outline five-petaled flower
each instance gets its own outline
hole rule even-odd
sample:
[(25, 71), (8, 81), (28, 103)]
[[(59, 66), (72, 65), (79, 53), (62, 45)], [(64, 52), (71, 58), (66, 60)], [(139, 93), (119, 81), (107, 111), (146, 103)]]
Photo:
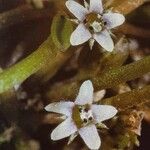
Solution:
[(79, 45), (89, 40), (90, 48), (92, 49), (95, 40), (107, 51), (112, 52), (114, 48), (114, 44), (112, 39), (110, 35), (111, 32), (110, 31), (111, 29), (120, 25), (125, 21), (125, 17), (121, 14), (117, 13), (112, 13), (114, 12), (108, 11), (109, 12), (104, 11), (101, 0), (90, 0), (90, 4), (89, 4), (84, 0), (85, 7), (84, 7), (78, 3), (73, 0), (68, 0), (66, 3), (66, 5), (69, 10), (77, 19), (71, 19), (74, 20), (77, 24), (78, 22), (78, 26), (72, 34), (70, 38), (70, 44), (74, 46)]
[(70, 102), (72, 101), (66, 102), (60, 102), (52, 103), (46, 106), (45, 109), (46, 111), (58, 113), (62, 114), (66, 116), (66, 120), (56, 127), (51, 134), (51, 139), (53, 140), (57, 140), (70, 136), (79, 134), (86, 144), (90, 149), (99, 149), (101, 142), (96, 126), (97, 125), (101, 123), (103, 121), (111, 118), (115, 116), (117, 112), (116, 108), (112, 106), (108, 105), (100, 105), (92, 104), (93, 102), (93, 86), (91, 81), (87, 80), (81, 85), (78, 96), (76, 98), (75, 102)]

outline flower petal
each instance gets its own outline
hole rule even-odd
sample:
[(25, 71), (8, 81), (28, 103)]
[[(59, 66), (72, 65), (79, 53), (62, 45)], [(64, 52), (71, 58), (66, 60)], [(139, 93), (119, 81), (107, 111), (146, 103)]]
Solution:
[(52, 103), (46, 106), (45, 109), (45, 110), (49, 112), (53, 112), (63, 114), (67, 116), (71, 116), (72, 112), (72, 108), (74, 105), (74, 103), (72, 102), (55, 102), (57, 103)]
[(102, 0), (90, 0), (90, 12), (95, 12), (101, 14), (103, 11)]
[(78, 45), (79, 45), (89, 40), (92, 36), (88, 29), (86, 28), (84, 24), (80, 23), (82, 24), (79, 24), (78, 26), (72, 34), (70, 38), (70, 41), (71, 45), (75, 45), (73, 46)]
[(92, 101), (96, 102), (100, 101), (105, 95), (106, 94), (106, 90), (101, 90), (94, 93), (94, 99), (93, 97), (94, 100)]
[(76, 17), (81, 21), (83, 21), (85, 19), (86, 15), (88, 12), (88, 10), (78, 3), (73, 0), (69, 0), (66, 2), (66, 6), (72, 14)]
[(106, 26), (108, 29), (111, 29), (115, 27), (119, 26), (124, 23), (125, 19), (125, 18), (122, 14), (116, 13), (109, 13), (111, 12), (104, 14), (103, 16), (103, 20), (107, 23)]
[(103, 121), (111, 118), (115, 116), (118, 111), (117, 110), (115, 107), (107, 105), (92, 105), (92, 109), (91, 107), (92, 111), (93, 114), (94, 118), (94, 120), (97, 122), (95, 123), (99, 123)]
[(82, 138), (86, 144), (90, 149), (99, 149), (101, 144), (101, 141), (95, 125), (90, 125), (85, 127), (84, 127), (79, 130), (79, 133)]
[(112, 39), (108, 31), (106, 30), (104, 30), (101, 32), (93, 35), (94, 39), (107, 51), (112, 52), (114, 48), (114, 44)]
[(91, 104), (93, 101), (93, 89), (94, 91), (92, 83), (90, 80), (86, 80), (88, 81), (83, 82), (80, 88), (79, 93), (75, 101), (75, 104), (80, 105)]
[(63, 138), (65, 138), (69, 136), (77, 131), (77, 128), (71, 118), (69, 118), (67, 119), (59, 125), (52, 131), (51, 135), (51, 139), (55, 141), (55, 140), (59, 140)]

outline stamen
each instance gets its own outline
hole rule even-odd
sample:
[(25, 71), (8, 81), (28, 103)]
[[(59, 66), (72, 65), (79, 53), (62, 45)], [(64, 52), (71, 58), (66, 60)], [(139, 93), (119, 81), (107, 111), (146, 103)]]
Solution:
[(83, 109), (81, 108), (79, 108), (79, 112), (81, 113)]
[(85, 117), (83, 120), (84, 123), (87, 123), (88, 121)]
[(105, 25), (107, 25), (107, 22), (105, 21), (102, 23)]
[(102, 31), (106, 23), (107, 22), (104, 23), (102, 16), (99, 14), (93, 13), (89, 13), (91, 14), (87, 14), (86, 19), (85, 18), (84, 23), (88, 29), (89, 29), (91, 33), (97, 33)]
[(91, 123), (91, 122), (93, 119), (92, 110), (91, 110), (89, 105), (84, 105), (86, 106), (76, 106), (73, 108), (73, 112), (72, 117), (78, 128), (80, 128), (87, 125), (87, 124)]
[(92, 26), (89, 26), (89, 29), (92, 33), (94, 30)]
[(83, 110), (87, 113), (89, 109), (87, 108), (86, 108)]
[(99, 20), (101, 17), (101, 15), (98, 14), (97, 17)]
[(93, 117), (90, 117), (88, 118), (90, 122), (91, 121), (93, 120)]

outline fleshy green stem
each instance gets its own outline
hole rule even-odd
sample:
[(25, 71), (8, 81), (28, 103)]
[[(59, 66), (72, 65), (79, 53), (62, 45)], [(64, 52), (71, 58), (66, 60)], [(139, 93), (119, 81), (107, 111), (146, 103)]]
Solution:
[(52, 60), (51, 58), (51, 63), (49, 63), (45, 66), (40, 69), (36, 74), (36, 76), (37, 76), (42, 80), (40, 81), (45, 82), (47, 81), (54, 76), (61, 67), (62, 66), (63, 66), (66, 61), (74, 54), (75, 49), (69, 49), (68, 51), (64, 53), (60, 51), (57, 53), (56, 58), (55, 56)]
[(51, 59), (53, 59), (56, 55), (57, 50), (53, 48), (55, 47), (54, 46), (51, 41), (51, 38), (49, 37), (36, 51), (26, 58), (20, 62), (10, 68), (6, 69), (5, 71), (0, 74), (0, 93), (2, 93), (12, 88), (16, 85), (20, 84), (21, 83), (31, 75), (38, 71), (40, 68), (48, 62), (51, 63)]
[(104, 99), (100, 102), (103, 104), (107, 104), (112, 105), (118, 109), (119, 110), (124, 110), (128, 108), (132, 108), (131, 107), (140, 105), (149, 101), (150, 101), (150, 86), (147, 86), (141, 89), (132, 90), (132, 91), (118, 95), (110, 98)]
[(143, 75), (149, 72), (150, 72), (150, 56), (148, 56), (143, 59), (127, 65), (121, 67), (116, 69), (111, 70), (100, 76), (98, 76), (92, 79), (93, 82), (95, 86), (99, 89), (111, 88), (121, 83), (123, 83), (137, 78), (142, 76)]
[[(83, 77), (82, 81), (87, 79), (91, 79), (94, 85), (95, 89), (99, 89), (98, 90), (102, 89), (111, 88), (118, 85), (119, 84), (124, 83), (128, 81), (133, 80), (149, 72), (150, 72), (150, 56), (148, 56), (143, 59), (138, 61), (121, 67), (114, 69), (108, 71), (103, 74), (100, 74), (94, 77), (94, 78), (90, 76), (92, 75), (87, 74)], [(63, 97), (64, 98), (73, 98), (76, 94), (81, 84), (81, 81), (77, 82), (78, 81), (74, 82), (63, 83), (61, 87), (60, 83), (59, 86), (55, 85), (47, 95), (50, 99), (59, 99)]]
[[(55, 46), (50, 44), (53, 44), (48, 42), (51, 40), (46, 40), (39, 49), (29, 56), (17, 64), (6, 70), (0, 74), (0, 93), (2, 93), (8, 90), (21, 83), (31, 75), (38, 71), (42, 66), (47, 63), (51, 63), (51, 59), (54, 59), (55, 47)], [(107, 73), (106, 73), (101, 77), (98, 76), (93, 79), (93, 81), (96, 87), (101, 88), (108, 88), (120, 83), (123, 82), (134, 79), (140, 76), (145, 73), (150, 71), (149, 62), (150, 62), (148, 59), (150, 58), (146, 58), (145, 61), (140, 61), (143, 62), (142, 65), (138, 67), (138, 63), (137, 62), (137, 67), (135, 62), (136, 69), (134, 69), (134, 63), (132, 67), (132, 65), (126, 66), (117, 70), (112, 70)], [(124, 9), (120, 9), (120, 7), (123, 8), (128, 4), (134, 9), (140, 5), (145, 2), (142, 0), (125, 0), (126, 3), (123, 5), (118, 5), (117, 0), (115, 0), (114, 6), (114, 10), (118, 11), (120, 10), (124, 14), (126, 14), (130, 12), (129, 10), (124, 11)], [(76, 88), (73, 85), (73, 90), (80, 86), (78, 85)], [(66, 89), (64, 93), (68, 93), (66, 91)], [(65, 88), (67, 86), (64, 86), (64, 90)], [(63, 90), (62, 88), (62, 92), (63, 94)], [(129, 70), (128, 72), (126, 71)]]

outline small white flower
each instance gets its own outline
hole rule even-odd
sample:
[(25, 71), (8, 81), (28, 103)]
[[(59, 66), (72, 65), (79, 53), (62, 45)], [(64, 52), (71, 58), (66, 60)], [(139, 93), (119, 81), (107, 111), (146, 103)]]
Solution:
[(67, 116), (67, 119), (55, 128), (51, 134), (51, 139), (54, 140), (58, 140), (66, 137), (71, 136), (70, 140), (73, 140), (76, 135), (79, 134), (86, 144), (90, 149), (99, 149), (101, 142), (96, 126), (97, 125), (101, 123), (103, 121), (111, 118), (115, 116), (117, 112), (116, 108), (112, 106), (106, 105), (100, 105), (92, 104), (93, 102), (93, 86), (90, 80), (87, 80), (82, 84), (80, 88), (79, 93), (75, 101), (76, 102), (60, 102), (52, 103), (46, 106), (44, 110), (51, 112), (59, 113)]
[[(78, 45), (79, 45), (89, 40), (93, 39), (97, 41), (105, 50), (110, 52), (113, 51), (114, 47), (114, 44), (112, 39), (110, 35), (110, 30), (120, 25), (125, 21), (125, 17), (122, 14), (109, 12), (104, 12), (101, 0), (90, 0), (90, 4), (89, 6), (85, 0), (84, 1), (84, 3), (85, 7), (84, 7), (78, 3), (73, 0), (68, 0), (66, 3), (66, 5), (69, 10), (77, 19), (78, 20), (74, 22), (78, 22), (78, 26), (72, 34), (70, 39), (71, 45), (75, 46)], [(91, 49), (94, 43), (95, 42), (92, 42), (94, 41), (90, 42), (90, 47)]]

